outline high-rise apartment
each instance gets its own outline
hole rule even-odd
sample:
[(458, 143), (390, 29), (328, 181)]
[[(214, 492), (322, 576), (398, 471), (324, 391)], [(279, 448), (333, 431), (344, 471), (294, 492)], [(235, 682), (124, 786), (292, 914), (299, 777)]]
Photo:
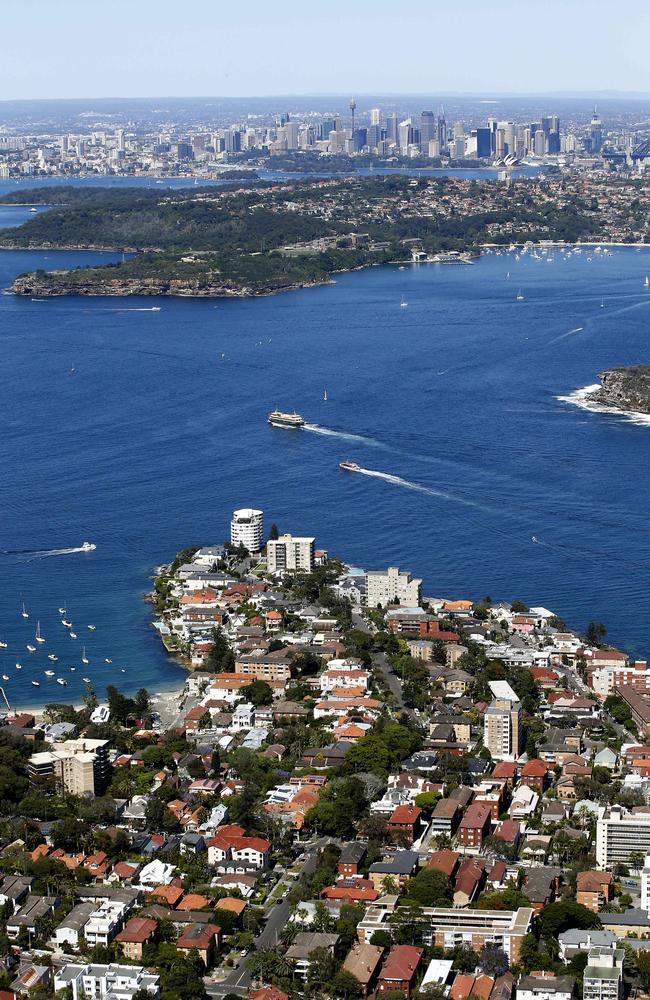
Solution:
[(636, 807), (630, 811), (619, 805), (601, 807), (599, 811), (596, 832), (596, 861), (599, 868), (608, 870), (618, 863), (629, 864), (632, 855), (650, 855), (650, 809), (646, 807)]
[(267, 564), (269, 573), (280, 574), (286, 571), (298, 571), (311, 572), (314, 567), (315, 537), (295, 537), (290, 534), (284, 534), (276, 540), (268, 540), (267, 545)]
[(258, 553), (263, 547), (263, 511), (250, 508), (244, 508), (234, 511), (231, 523), (231, 543), (235, 546), (243, 545), (250, 553)]

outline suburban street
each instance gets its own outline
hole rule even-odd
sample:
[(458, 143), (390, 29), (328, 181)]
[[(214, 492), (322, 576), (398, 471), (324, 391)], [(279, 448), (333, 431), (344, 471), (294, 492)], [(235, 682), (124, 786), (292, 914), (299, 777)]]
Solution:
[[(278, 902), (267, 903), (265, 911), (268, 915), (263, 929), (255, 940), (253, 951), (276, 946), (282, 928), (288, 923), (291, 912), (289, 901), (285, 898)], [(211, 997), (222, 997), (229, 993), (245, 995), (251, 982), (251, 974), (247, 968), (247, 956), (238, 958), (237, 965), (223, 981), (217, 983), (209, 979), (205, 980), (206, 990)], [(318, 852), (329, 843), (334, 842), (332, 838), (325, 837), (312, 844), (306, 849), (300, 869), (300, 874), (312, 875), (316, 868)], [(277, 885), (284, 884), (287, 890), (294, 884), (294, 879), (285, 875)]]

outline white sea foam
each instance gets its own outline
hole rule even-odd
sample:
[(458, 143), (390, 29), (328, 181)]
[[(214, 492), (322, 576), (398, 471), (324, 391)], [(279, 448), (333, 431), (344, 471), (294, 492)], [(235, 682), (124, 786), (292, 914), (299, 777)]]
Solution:
[(376, 439), (356, 434), (330, 429), (317, 424), (305, 423), (304, 430), (310, 431), (321, 435), (334, 437), (351, 442), (357, 442), (370, 445), (376, 447), (385, 448), (387, 447)]
[(369, 477), (382, 479), (384, 481), (397, 486), (435, 497), (443, 499), (469, 507), (482, 510), (487, 510), (489, 509), (475, 502), (441, 490), (434, 489), (412, 481), (407, 480), (399, 476), (377, 470), (367, 469), (362, 467), (355, 471), (361, 474)]
[(603, 405), (590, 398), (594, 392), (602, 388), (600, 384), (595, 384), (578, 389), (567, 395), (555, 396), (559, 401), (571, 404), (587, 411), (624, 417), (627, 421), (640, 426), (650, 426), (650, 414), (628, 411)]

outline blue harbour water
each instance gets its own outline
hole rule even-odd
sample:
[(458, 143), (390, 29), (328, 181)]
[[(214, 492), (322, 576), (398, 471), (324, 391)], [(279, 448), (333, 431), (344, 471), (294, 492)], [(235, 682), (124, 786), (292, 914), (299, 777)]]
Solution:
[[(108, 682), (132, 692), (143, 684), (155, 692), (179, 684), (184, 672), (166, 657), (151, 626), (150, 607), (142, 599), (152, 568), (186, 545), (223, 541), (233, 507), (258, 505), (282, 530), (316, 535), (318, 544), (356, 564), (375, 568), (395, 563), (424, 578), (426, 594), (523, 599), (549, 607), (577, 628), (593, 617), (607, 622), (610, 640), (639, 655), (650, 653), (648, 496), (650, 491), (650, 426), (611, 414), (589, 412), (556, 398), (593, 382), (604, 367), (649, 361), (650, 295), (643, 287), (650, 251), (620, 248), (613, 255), (548, 253), (547, 258), (489, 254), (471, 266), (428, 265), (378, 268), (338, 277), (332, 285), (253, 300), (54, 299), (42, 302), (0, 294), (0, 640), (0, 675), (12, 705), (79, 699), (88, 675), (100, 693)], [(63, 252), (0, 251), (0, 287), (21, 271), (114, 259), (115, 255)], [(300, 433), (269, 428), (265, 417), (274, 407), (301, 411), (311, 426)], [(37, 619), (47, 642), (34, 654), (27, 653)], [(71, 641), (56, 609), (65, 605), (79, 639)], [(363, 467), (365, 475), (345, 474), (337, 464), (348, 457)], [(55, 553), (86, 541), (97, 543), (96, 552)], [(43, 674), (49, 667), (69, 682), (64, 689)], [(31, 618), (19, 616), (23, 599)], [(90, 664), (80, 663), (83, 644)]]

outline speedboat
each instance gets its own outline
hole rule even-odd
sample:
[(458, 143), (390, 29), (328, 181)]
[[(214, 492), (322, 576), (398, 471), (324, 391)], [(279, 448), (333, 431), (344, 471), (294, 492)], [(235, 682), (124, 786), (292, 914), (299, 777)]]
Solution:
[(51, 670), (46, 670), (45, 672), (44, 670), (45, 676), (49, 677), (53, 677), (55, 675), (55, 671)]
[(93, 551), (97, 548), (96, 544), (88, 542), (89, 541), (84, 541), (81, 547), (82, 551), (86, 552)]
[(18, 662), (15, 665), (16, 670), (21, 670), (22, 668), (22, 664)]
[(345, 471), (356, 472), (361, 471), (361, 467), (358, 464), (348, 460), (346, 460), (339, 463), (339, 468)]
[(93, 624), (89, 624), (87, 627), (89, 630), (94, 631), (96, 630), (96, 626)]
[(63, 607), (59, 607), (58, 610), (59, 614), (64, 615), (66, 614), (66, 608), (65, 606)]
[(105, 663), (110, 664), (113, 662), (112, 659), (109, 658), (105, 658)]
[(32, 680), (31, 683), (33, 686), (38, 687), (40, 686), (40, 682), (35, 680)]
[(10, 679), (8, 675), (4, 674), (3, 673), (2, 678), (4, 681), (8, 681)]
[(53, 662), (57, 662), (59, 657), (54, 654), (48, 654), (48, 659)]
[(36, 647), (32, 645), (28, 644), (27, 643), (26, 648), (29, 653), (32, 653), (36, 652)]
[(91, 683), (91, 679), (87, 677), (82, 677), (83, 682), (87, 683)]
[(56, 680), (57, 683), (62, 686), (67, 686), (67, 681), (66, 681), (62, 678), (58, 677)]
[(8, 644), (6, 642), (2, 641), (0, 641), (0, 648), (3, 649), (4, 649), (8, 648)]
[(69, 634), (71, 639), (73, 639), (73, 640), (77, 638), (77, 634), (75, 632), (71, 631)]
[(62, 619), (61, 623), (64, 627), (68, 628), (72, 628), (72, 623), (65, 619)]

